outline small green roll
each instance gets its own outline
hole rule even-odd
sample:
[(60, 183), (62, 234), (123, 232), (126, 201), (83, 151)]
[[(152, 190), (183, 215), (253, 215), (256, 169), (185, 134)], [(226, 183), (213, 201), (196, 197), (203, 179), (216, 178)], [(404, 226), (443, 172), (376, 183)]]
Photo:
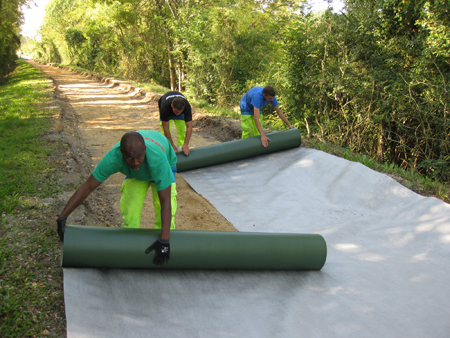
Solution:
[(190, 153), (187, 157), (183, 152), (177, 152), (177, 171), (181, 172), (219, 164), (243, 159), (298, 147), (301, 145), (301, 135), (299, 129), (290, 129), (282, 131), (266, 134), (271, 140), (266, 148), (261, 145), (261, 138), (258, 136), (196, 148), (191, 149)]
[(235, 269), (256, 270), (260, 269), (269, 270), (320, 270), (325, 264), (327, 253), (326, 243), (322, 236), (314, 234), (268, 233), (234, 232), (194, 231), (172, 230), (170, 239), (171, 249), (171, 258), (169, 264), (158, 266), (153, 264), (154, 251), (145, 255), (145, 251), (159, 236), (161, 231), (153, 229), (136, 229), (82, 226), (66, 226), (61, 259), (61, 267), (121, 268), (184, 269)]

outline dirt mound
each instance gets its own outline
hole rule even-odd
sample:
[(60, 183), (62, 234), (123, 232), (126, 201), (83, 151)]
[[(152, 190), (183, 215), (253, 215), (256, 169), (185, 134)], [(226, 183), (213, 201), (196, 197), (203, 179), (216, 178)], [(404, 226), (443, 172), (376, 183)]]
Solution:
[(242, 131), (240, 121), (228, 118), (222, 119), (216, 118), (198, 113), (194, 115), (193, 125), (200, 134), (200, 135), (205, 134), (207, 135), (204, 137), (212, 137), (218, 141), (222, 142), (226, 142), (238, 139), (241, 137)]

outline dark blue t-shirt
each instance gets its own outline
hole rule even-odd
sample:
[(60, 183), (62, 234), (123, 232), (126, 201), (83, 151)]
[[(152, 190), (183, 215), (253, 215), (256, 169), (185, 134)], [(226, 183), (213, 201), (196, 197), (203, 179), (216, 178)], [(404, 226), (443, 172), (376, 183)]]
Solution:
[(264, 100), (263, 91), (264, 87), (253, 87), (244, 95), (240, 101), (240, 107), (242, 115), (254, 115), (254, 107), (260, 110), (270, 102), (274, 107), (279, 106), (275, 96), (272, 102)]

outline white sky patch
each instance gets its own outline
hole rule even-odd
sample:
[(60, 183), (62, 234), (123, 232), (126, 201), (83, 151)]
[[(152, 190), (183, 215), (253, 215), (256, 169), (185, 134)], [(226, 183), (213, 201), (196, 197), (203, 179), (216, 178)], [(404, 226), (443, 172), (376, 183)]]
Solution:
[(312, 11), (315, 12), (319, 12), (327, 10), (329, 8), (333, 8), (333, 12), (338, 13), (343, 9), (345, 4), (344, 1), (340, 0), (328, 0), (330, 1), (324, 0), (308, 0), (307, 3), (312, 6)]
[(24, 23), (21, 28), (22, 28), (22, 35), (32, 38), (34, 38), (37, 32), (42, 24), (45, 13), (45, 9), (46, 5), (51, 1), (49, 0), (35, 0), (28, 3), (30, 4), (28, 9), (26, 5), (22, 7), (24, 15)]

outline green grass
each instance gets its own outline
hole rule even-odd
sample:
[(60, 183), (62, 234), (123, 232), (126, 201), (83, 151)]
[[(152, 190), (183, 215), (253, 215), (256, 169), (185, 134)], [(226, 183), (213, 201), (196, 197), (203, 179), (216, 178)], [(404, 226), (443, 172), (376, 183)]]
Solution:
[(42, 73), (23, 61), (18, 61), (18, 67), (10, 76), (7, 83), (0, 87), (0, 218), (0, 337), (63, 336), (65, 331), (62, 283), (62, 272), (59, 266), (59, 245), (54, 225), (47, 221), (55, 218), (44, 199), (49, 198), (58, 192), (57, 168), (59, 163), (49, 161), (49, 156), (62, 147), (60, 143), (50, 141), (44, 137), (52, 125), (53, 110), (45, 107), (51, 102), (52, 92), (51, 81)]
[(52, 146), (43, 136), (48, 130), (53, 111), (44, 107), (50, 102), (49, 92), (51, 81), (36, 69), (19, 60), (20, 65), (12, 75), (8, 83), (0, 88), (0, 160), (2, 164), (0, 170), (0, 213), (13, 213), (15, 209), (22, 204), (21, 197), (28, 196), (36, 196), (40, 197), (47, 196), (54, 190), (55, 186), (34, 184), (43, 175), (51, 175), (53, 169), (45, 159), (52, 153)]

